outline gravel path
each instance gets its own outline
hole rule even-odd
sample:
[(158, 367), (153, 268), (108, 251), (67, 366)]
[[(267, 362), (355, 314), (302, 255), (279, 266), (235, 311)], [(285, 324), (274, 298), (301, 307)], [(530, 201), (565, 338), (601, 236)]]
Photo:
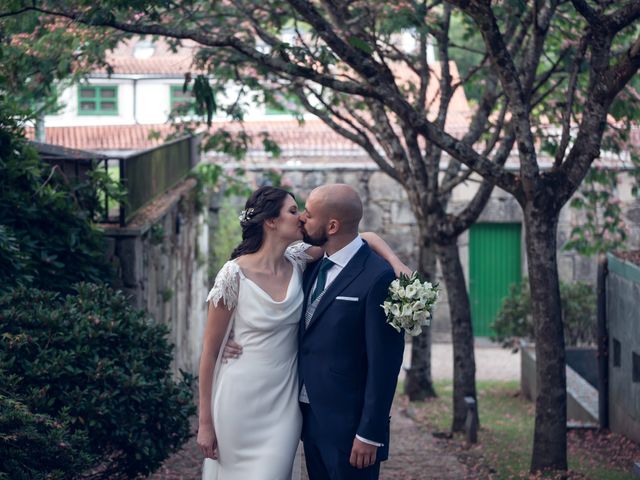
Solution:
[[(403, 397), (397, 397), (393, 407), (391, 429), (391, 451), (389, 460), (383, 463), (380, 476), (381, 480), (418, 480), (437, 479), (462, 480), (467, 478), (465, 467), (451, 454), (438, 445), (438, 441), (429, 433), (418, 427), (404, 412), (404, 405), (407, 400)], [(159, 471), (149, 478), (155, 480), (193, 480), (200, 479), (201, 458), (193, 437), (182, 450), (166, 461)], [(309, 479), (303, 467), (303, 480)]]
[[(392, 414), (392, 434), (390, 459), (382, 465), (380, 480), (426, 480), (430, 479), (447, 480), (471, 478), (464, 467), (453, 454), (444, 449), (432, 435), (419, 427), (405, 414), (406, 397), (396, 396)], [(518, 380), (520, 375), (519, 356), (479, 338), (476, 344), (475, 354), (478, 380)], [(202, 459), (193, 437), (182, 450), (167, 460), (157, 472), (149, 478), (153, 480), (200, 480)], [(452, 379), (452, 345), (448, 343), (435, 343), (432, 349), (432, 373), (434, 380)], [(410, 364), (410, 344), (405, 349), (405, 366)], [(303, 468), (303, 479), (307, 478)]]

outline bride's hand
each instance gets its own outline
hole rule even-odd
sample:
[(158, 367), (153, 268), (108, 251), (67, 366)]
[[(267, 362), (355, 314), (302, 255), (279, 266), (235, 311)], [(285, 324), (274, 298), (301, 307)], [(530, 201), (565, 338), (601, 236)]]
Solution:
[(395, 274), (398, 279), (402, 273), (410, 277), (412, 275), (413, 271), (406, 265), (403, 262), (399, 261), (398, 262), (394, 262), (392, 265)]
[(197, 439), (197, 443), (201, 450), (205, 458), (218, 459), (218, 448), (216, 435), (212, 424), (206, 424), (204, 425), (200, 425), (198, 429)]

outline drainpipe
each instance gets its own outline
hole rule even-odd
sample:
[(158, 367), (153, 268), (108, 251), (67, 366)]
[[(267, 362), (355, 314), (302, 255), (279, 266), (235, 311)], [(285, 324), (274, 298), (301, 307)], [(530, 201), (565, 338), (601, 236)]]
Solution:
[(139, 79), (135, 78), (131, 81), (133, 82), (132, 87), (133, 85), (133, 117), (135, 125), (139, 124), (139, 123), (137, 119), (137, 84), (138, 80)]
[(606, 280), (608, 273), (608, 267), (606, 254), (601, 254), (598, 259), (597, 282), (597, 347), (598, 369), (598, 414), (600, 429), (609, 429), (609, 397), (608, 393), (609, 387), (609, 340), (606, 315)]
[(35, 120), (35, 140), (38, 142), (45, 143), (46, 139), (45, 127), (45, 123), (44, 102), (37, 102), (37, 112)]

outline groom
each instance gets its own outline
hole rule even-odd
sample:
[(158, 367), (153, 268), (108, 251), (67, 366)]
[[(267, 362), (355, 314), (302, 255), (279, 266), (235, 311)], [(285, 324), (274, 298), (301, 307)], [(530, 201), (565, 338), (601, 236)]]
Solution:
[(319, 187), (312, 191), (300, 218), (305, 242), (326, 248), (325, 258), (307, 266), (303, 280), (305, 302), (299, 332), (299, 360), (300, 402), (304, 420), (302, 436), (308, 472), (311, 480), (378, 479), (380, 462), (387, 459), (389, 450), (389, 414), (401, 365), (404, 345), (403, 336), (387, 324), (381, 305), (387, 296), (389, 286), (395, 273), (358, 235), (358, 226), (362, 216), (362, 203), (356, 191), (348, 185), (333, 184)]

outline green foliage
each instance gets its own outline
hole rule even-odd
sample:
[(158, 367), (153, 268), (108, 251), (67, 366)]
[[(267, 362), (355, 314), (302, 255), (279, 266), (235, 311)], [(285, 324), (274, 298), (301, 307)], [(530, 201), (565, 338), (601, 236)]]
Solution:
[[(77, 295), (64, 295), (40, 290), (19, 288), (0, 295), (0, 361), (9, 375), (15, 376), (15, 396), (29, 411), (56, 419), (74, 435), (86, 435), (87, 441), (78, 445), (74, 455), (91, 457), (99, 468), (92, 478), (111, 479), (124, 479), (148, 474), (159, 467), (169, 454), (177, 450), (190, 436), (189, 417), (194, 414), (190, 376), (184, 374), (181, 380), (175, 381), (171, 375), (172, 347), (168, 342), (166, 327), (150, 323), (143, 312), (133, 309), (123, 294), (104, 286), (77, 284)], [(38, 455), (42, 452), (36, 450), (30, 453)]]
[[(570, 283), (560, 282), (560, 293), (564, 328), (565, 344), (571, 346), (592, 345), (596, 343), (596, 320), (597, 311), (596, 296), (592, 285), (586, 282), (578, 282)], [(520, 339), (534, 341), (535, 337), (529, 286), (527, 279), (519, 285), (511, 285), (510, 293), (505, 299), (492, 328), (496, 334), (492, 337), (506, 347), (518, 349)]]
[(624, 247), (628, 234), (627, 227), (624, 220), (621, 201), (617, 198), (616, 193), (619, 172), (600, 168), (592, 167), (586, 176), (582, 187), (570, 201), (570, 206), (575, 210), (582, 213), (584, 219), (572, 228), (569, 241), (563, 246), (564, 250), (574, 250), (583, 255), (590, 256), (596, 254), (619, 249)]
[(150, 241), (152, 245), (159, 245), (163, 243), (165, 237), (165, 233), (164, 228), (162, 224), (156, 223), (151, 227), (150, 232)]
[(230, 257), (232, 251), (240, 242), (242, 238), (240, 223), (238, 219), (239, 212), (236, 206), (238, 202), (233, 202), (231, 197), (224, 197), (221, 202), (218, 212), (217, 222), (214, 235), (211, 241), (211, 249), (212, 253), (210, 263), (209, 274), (210, 278), (214, 278), (217, 273), (224, 264)]
[(11, 379), (0, 369), (0, 378), (4, 391), (0, 393), (0, 456), (0, 479), (5, 480), (76, 479), (93, 464), (97, 462), (97, 457), (90, 455), (84, 448), (88, 440), (86, 432), (81, 430), (72, 433), (69, 424), (69, 419), (63, 414), (57, 419), (45, 414), (34, 413), (28, 406), (5, 392)]
[(35, 151), (29, 147), (14, 115), (0, 95), (0, 228), (0, 263), (4, 268), (0, 269), (0, 292), (16, 285), (26, 285), (65, 292), (70, 291), (73, 283), (80, 281), (102, 282), (111, 280), (111, 270), (104, 257), (102, 233), (92, 225), (86, 211), (81, 207), (69, 186), (47, 165), (40, 161)]
[[(455, 61), (461, 77), (465, 77), (482, 61), (484, 54), (484, 46), (481, 35), (474, 23), (467, 17), (457, 12), (452, 15), (450, 33), (451, 49), (450, 54), (451, 58)], [(462, 84), (465, 93), (468, 99), (477, 102), (481, 99), (483, 91), (483, 83), (486, 76), (486, 70), (482, 69), (477, 74), (470, 77), (468, 81)]]
[[(0, 23), (0, 92), (8, 94), (32, 116), (53, 113), (60, 108), (58, 94), (67, 86), (78, 81), (96, 66), (103, 65), (109, 71), (110, 67), (104, 61), (104, 53), (128, 35), (111, 29), (94, 27), (90, 28), (77, 23), (42, 15), (36, 12), (25, 12), (20, 15), (1, 17)], [(3, 11), (19, 11), (25, 4), (19, 0), (6, 0), (2, 2)]]

